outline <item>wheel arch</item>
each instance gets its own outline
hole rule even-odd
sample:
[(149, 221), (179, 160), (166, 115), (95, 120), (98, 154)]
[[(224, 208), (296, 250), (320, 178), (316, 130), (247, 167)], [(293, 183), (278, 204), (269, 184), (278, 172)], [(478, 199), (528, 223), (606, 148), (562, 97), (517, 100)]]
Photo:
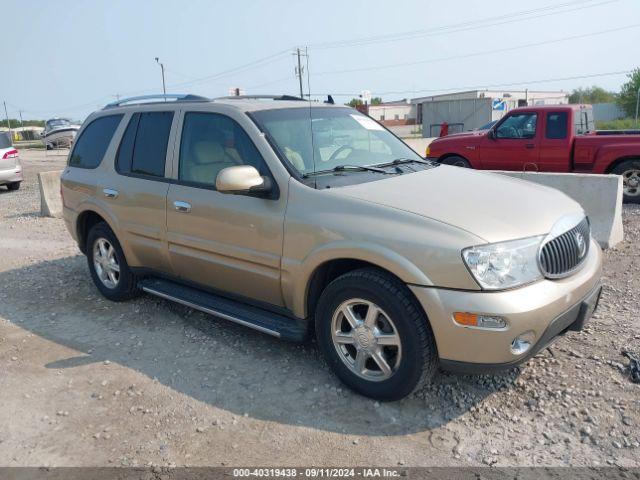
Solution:
[(86, 254), (86, 245), (87, 235), (93, 226), (101, 222), (106, 223), (111, 229), (113, 231), (113, 227), (109, 221), (107, 216), (102, 214), (95, 210), (91, 209), (88, 209), (81, 212), (78, 216), (76, 222), (76, 231), (78, 244), (79, 248), (83, 254)]
[(605, 173), (609, 174), (612, 173), (615, 168), (622, 163), (626, 161), (635, 160), (640, 160), (640, 156), (636, 155), (628, 155), (630, 156), (625, 156), (617, 158), (611, 162), (609, 164), (605, 169)]
[(438, 162), (441, 163), (448, 159), (453, 157), (457, 157), (462, 159), (469, 163), (469, 165), (473, 166), (472, 161), (467, 157), (458, 153), (451, 152), (449, 153), (444, 154), (438, 158)]
[[(396, 280), (400, 283), (406, 286), (406, 281), (392, 271), (377, 264), (370, 261), (353, 258), (344, 257), (328, 260), (322, 263), (315, 268), (312, 273), (307, 284), (304, 301), (305, 315), (309, 320), (311, 329), (315, 323), (315, 314), (320, 297), (325, 289), (332, 281), (341, 276), (352, 271), (367, 268), (374, 269)], [(406, 291), (419, 308), (422, 309), (418, 300), (410, 289), (406, 287)], [(423, 312), (426, 320), (429, 321), (425, 312)]]

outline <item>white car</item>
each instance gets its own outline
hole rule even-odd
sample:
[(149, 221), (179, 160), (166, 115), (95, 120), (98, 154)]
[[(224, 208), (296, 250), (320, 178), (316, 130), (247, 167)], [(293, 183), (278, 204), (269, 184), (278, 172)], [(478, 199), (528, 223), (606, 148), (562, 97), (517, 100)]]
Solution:
[(9, 190), (18, 190), (23, 179), (22, 171), (22, 167), (19, 160), (19, 153), (17, 149), (12, 146), (12, 142), (7, 134), (0, 133), (0, 185), (6, 185)]

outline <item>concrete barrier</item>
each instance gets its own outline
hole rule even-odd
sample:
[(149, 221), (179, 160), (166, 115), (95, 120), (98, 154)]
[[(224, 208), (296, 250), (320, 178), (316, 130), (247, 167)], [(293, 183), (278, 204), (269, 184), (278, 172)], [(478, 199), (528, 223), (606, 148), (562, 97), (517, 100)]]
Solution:
[(417, 153), (422, 157), (426, 156), (425, 155), (426, 149), (429, 144), (436, 138), (402, 138), (403, 141)]
[(622, 206), (623, 188), (622, 177), (617, 175), (554, 173), (496, 171), (496, 173), (522, 179), (543, 185), (558, 189), (580, 203), (590, 219), (593, 236), (603, 248), (610, 248), (623, 240)]
[(39, 186), (41, 201), (41, 216), (61, 218), (62, 217), (63, 207), (60, 192), (60, 177), (62, 173), (62, 170), (38, 173)]

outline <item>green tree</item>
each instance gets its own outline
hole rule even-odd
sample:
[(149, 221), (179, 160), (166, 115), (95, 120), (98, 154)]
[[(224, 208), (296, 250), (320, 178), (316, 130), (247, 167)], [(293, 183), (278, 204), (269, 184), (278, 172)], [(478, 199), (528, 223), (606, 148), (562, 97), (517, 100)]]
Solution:
[(627, 115), (631, 117), (635, 116), (637, 98), (640, 87), (640, 68), (637, 68), (628, 75), (628, 81), (622, 85), (620, 93), (617, 102), (621, 108), (623, 108)]
[[(353, 98), (346, 104), (354, 109), (357, 106), (363, 105), (364, 102), (359, 98)], [(370, 105), (378, 105), (382, 103), (382, 98), (380, 97), (372, 97)]]
[[(33, 126), (44, 127), (44, 120), (24, 120), (23, 123), (24, 127)], [(15, 118), (10, 118), (9, 120), (12, 128), (17, 128), (22, 126), (20, 120)], [(8, 127), (8, 124), (5, 118), (4, 120), (0, 120), (0, 127)]]
[(608, 91), (598, 86), (593, 86), (584, 88), (581, 87), (573, 90), (569, 97), (569, 102), (573, 104), (588, 103), (586, 104), (603, 103), (608, 103), (616, 101), (616, 93)]

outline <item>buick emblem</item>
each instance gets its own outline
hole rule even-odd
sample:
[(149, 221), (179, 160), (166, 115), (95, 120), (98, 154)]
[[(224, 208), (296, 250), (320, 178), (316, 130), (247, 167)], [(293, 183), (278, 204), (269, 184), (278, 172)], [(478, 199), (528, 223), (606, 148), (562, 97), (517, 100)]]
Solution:
[(581, 259), (583, 258), (586, 252), (587, 246), (586, 241), (582, 233), (578, 232), (577, 231), (574, 235), (575, 240), (578, 251), (578, 258)]

